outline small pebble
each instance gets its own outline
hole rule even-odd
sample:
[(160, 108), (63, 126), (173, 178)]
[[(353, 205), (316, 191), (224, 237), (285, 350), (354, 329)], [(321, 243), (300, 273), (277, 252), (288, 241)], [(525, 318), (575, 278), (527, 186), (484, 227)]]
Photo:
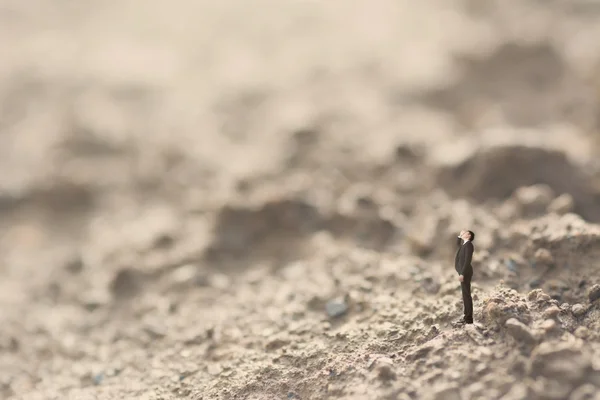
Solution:
[(553, 212), (562, 215), (568, 213), (572, 211), (574, 207), (574, 200), (572, 196), (568, 193), (564, 193), (557, 197), (548, 205), (547, 210), (549, 212)]
[(276, 338), (271, 340), (267, 343), (265, 347), (267, 351), (273, 351), (281, 348), (289, 344), (289, 341), (284, 339)]
[(406, 144), (401, 144), (396, 147), (395, 156), (397, 160), (404, 160), (412, 162), (418, 159), (420, 157), (419, 156), (415, 149)]
[(178, 285), (182, 285), (187, 284), (193, 282), (193, 281), (197, 274), (198, 269), (195, 265), (191, 264), (187, 264), (177, 268), (171, 274), (171, 279), (172, 283)]
[(486, 386), (484, 383), (480, 382), (475, 382), (469, 386), (467, 390), (471, 396), (471, 398), (476, 396), (480, 396), (483, 394), (482, 393), (486, 391)]
[(106, 372), (106, 376), (109, 377), (113, 377), (117, 376), (122, 372), (122, 368), (109, 368)]
[(573, 314), (575, 317), (579, 317), (583, 316), (586, 312), (586, 307), (581, 304), (577, 304), (573, 305), (571, 310)]
[(80, 256), (76, 256), (71, 259), (66, 263), (65, 267), (69, 272), (73, 274), (77, 274), (81, 272), (82, 271), (84, 267), (84, 263), (81, 257)]
[(517, 341), (526, 343), (530, 344), (535, 343), (535, 339), (530, 329), (526, 325), (519, 321), (515, 318), (511, 318), (505, 322), (505, 326), (509, 334)]
[(436, 325), (431, 325), (428, 335), (432, 337), (433, 337), (439, 334), (440, 332), (439, 327)]
[(144, 331), (149, 335), (151, 339), (155, 340), (156, 339), (161, 339), (167, 336), (167, 331), (165, 327), (157, 324), (148, 324), (144, 327)]
[(579, 338), (584, 339), (588, 338), (589, 334), (589, 330), (588, 328), (584, 326), (580, 326), (575, 330), (574, 335)]
[(513, 196), (519, 203), (523, 207), (529, 212), (540, 212), (548, 207), (554, 197), (554, 193), (551, 187), (545, 184), (535, 184), (537, 185), (526, 186), (516, 189)]
[(548, 302), (553, 299), (547, 294), (543, 293), (544, 294), (539, 295), (537, 299), (537, 301), (541, 303)]
[(175, 238), (171, 235), (168, 233), (162, 233), (155, 238), (152, 244), (153, 249), (154, 248), (161, 249), (165, 249), (169, 248), (173, 246), (175, 242)]
[(141, 286), (140, 284), (141, 276), (139, 272), (133, 269), (129, 268), (124, 268), (117, 272), (111, 283), (110, 287), (111, 291), (116, 298), (123, 298), (132, 296), (136, 294), (140, 290)]
[(513, 272), (517, 272), (518, 270), (517, 265), (514, 260), (510, 259), (506, 259), (508, 260), (505, 260), (505, 264), (509, 270)]
[(231, 284), (231, 280), (227, 275), (220, 273), (215, 273), (208, 278), (209, 285), (214, 288), (220, 290), (225, 290), (229, 288)]
[(549, 307), (545, 310), (544, 311), (542, 315), (545, 319), (552, 319), (557, 317), (560, 312), (560, 309), (555, 305)]
[(556, 321), (553, 319), (546, 319), (546, 320), (542, 322), (541, 327), (543, 329), (547, 332), (554, 331), (552, 330), (556, 329), (557, 325)]
[(595, 284), (589, 289), (588, 294), (588, 298), (590, 302), (593, 302), (600, 298), (600, 286), (599, 284)]
[(539, 248), (535, 253), (534, 257), (536, 262), (537, 263), (545, 265), (549, 265), (554, 263), (554, 259), (552, 255), (548, 249), (543, 248)]
[(541, 294), (543, 294), (543, 293), (542, 289), (537, 288), (532, 290), (527, 294), (527, 296), (528, 300), (532, 301), (536, 301)]
[(327, 302), (326, 307), (326, 311), (329, 316), (333, 318), (339, 317), (345, 315), (348, 310), (348, 306), (343, 299), (335, 299)]
[(396, 378), (396, 374), (393, 367), (393, 360), (387, 357), (381, 357), (376, 359), (373, 363), (372, 368), (376, 373), (379, 379), (387, 381), (388, 380), (392, 380)]
[(102, 373), (101, 373), (94, 375), (93, 380), (93, 381), (95, 385), (99, 385), (103, 382), (104, 378), (104, 374)]
[(439, 282), (435, 281), (432, 277), (426, 277), (422, 282), (422, 286), (425, 291), (431, 294), (437, 294), (439, 291), (441, 286)]
[(17, 338), (12, 336), (8, 337), (4, 337), (0, 336), (0, 352), (6, 350), (11, 352), (15, 352), (19, 350), (20, 346), (20, 342)]
[(83, 307), (89, 311), (93, 311), (110, 303), (111, 299), (111, 294), (104, 290), (96, 289), (83, 294), (80, 300)]

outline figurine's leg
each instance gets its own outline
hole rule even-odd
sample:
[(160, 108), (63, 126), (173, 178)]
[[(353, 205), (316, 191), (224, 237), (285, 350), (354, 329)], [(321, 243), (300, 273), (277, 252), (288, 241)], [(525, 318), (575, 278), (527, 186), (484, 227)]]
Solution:
[(463, 298), (464, 312), (464, 318), (465, 322), (472, 323), (473, 321), (473, 304), (471, 292), (471, 284), (470, 280), (461, 282), (461, 286)]

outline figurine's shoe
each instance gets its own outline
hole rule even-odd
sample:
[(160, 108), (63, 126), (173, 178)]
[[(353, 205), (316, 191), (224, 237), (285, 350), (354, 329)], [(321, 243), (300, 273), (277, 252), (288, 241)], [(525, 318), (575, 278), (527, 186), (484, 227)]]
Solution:
[(453, 321), (453, 325), (458, 325), (473, 324), (473, 320), (468, 320), (464, 318), (462, 318), (458, 320), (454, 322)]

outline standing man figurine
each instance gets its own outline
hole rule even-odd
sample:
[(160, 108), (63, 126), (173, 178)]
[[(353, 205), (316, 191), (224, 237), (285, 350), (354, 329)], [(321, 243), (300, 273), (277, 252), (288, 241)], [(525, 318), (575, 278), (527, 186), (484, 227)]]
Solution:
[(474, 232), (468, 230), (464, 230), (459, 233), (457, 243), (458, 249), (455, 256), (455, 268), (458, 274), (458, 279), (461, 283), (461, 287), (464, 307), (464, 318), (456, 322), (459, 324), (473, 324), (473, 303), (471, 293), (471, 281), (473, 274), (473, 269), (471, 262), (474, 250), (473, 242), (475, 238)]

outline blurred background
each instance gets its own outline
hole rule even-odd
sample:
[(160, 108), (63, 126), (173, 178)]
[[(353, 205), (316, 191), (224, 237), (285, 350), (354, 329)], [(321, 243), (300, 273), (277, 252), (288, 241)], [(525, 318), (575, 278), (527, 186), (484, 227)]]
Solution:
[[(184, 302), (195, 301), (197, 325), (228, 318), (227, 310), (245, 302), (222, 304), (224, 296), (275, 274), (282, 267), (309, 257), (328, 259), (333, 248), (360, 248), (399, 260), (424, 260), (434, 266), (452, 259), (454, 233), (473, 225), (484, 250), (511, 241), (501, 233), (517, 220), (574, 212), (589, 222), (600, 222), (600, 3), (592, 0), (379, 0), (359, 1), (271, 0), (173, 1), (0, 0), (0, 321), (8, 327), (2, 338), (5, 398), (51, 398), (97, 378), (98, 353), (56, 350), (53, 340), (65, 335), (75, 348), (96, 325), (105, 327), (97, 342), (107, 345), (123, 324), (138, 324), (146, 308), (176, 315), (183, 327), (194, 325), (175, 311)], [(80, 372), (55, 372), (60, 358), (66, 366), (75, 359), (89, 362)], [(137, 298), (130, 315), (120, 299)], [(112, 327), (116, 311), (125, 319)], [(55, 360), (40, 370), (36, 361)], [(135, 393), (123, 386), (110, 393)], [(55, 383), (46, 382), (44, 376), (60, 377)], [(514, 288), (532, 289), (522, 280)], [(197, 387), (211, 387), (209, 377)], [(490, 283), (500, 277), (489, 273)]]

